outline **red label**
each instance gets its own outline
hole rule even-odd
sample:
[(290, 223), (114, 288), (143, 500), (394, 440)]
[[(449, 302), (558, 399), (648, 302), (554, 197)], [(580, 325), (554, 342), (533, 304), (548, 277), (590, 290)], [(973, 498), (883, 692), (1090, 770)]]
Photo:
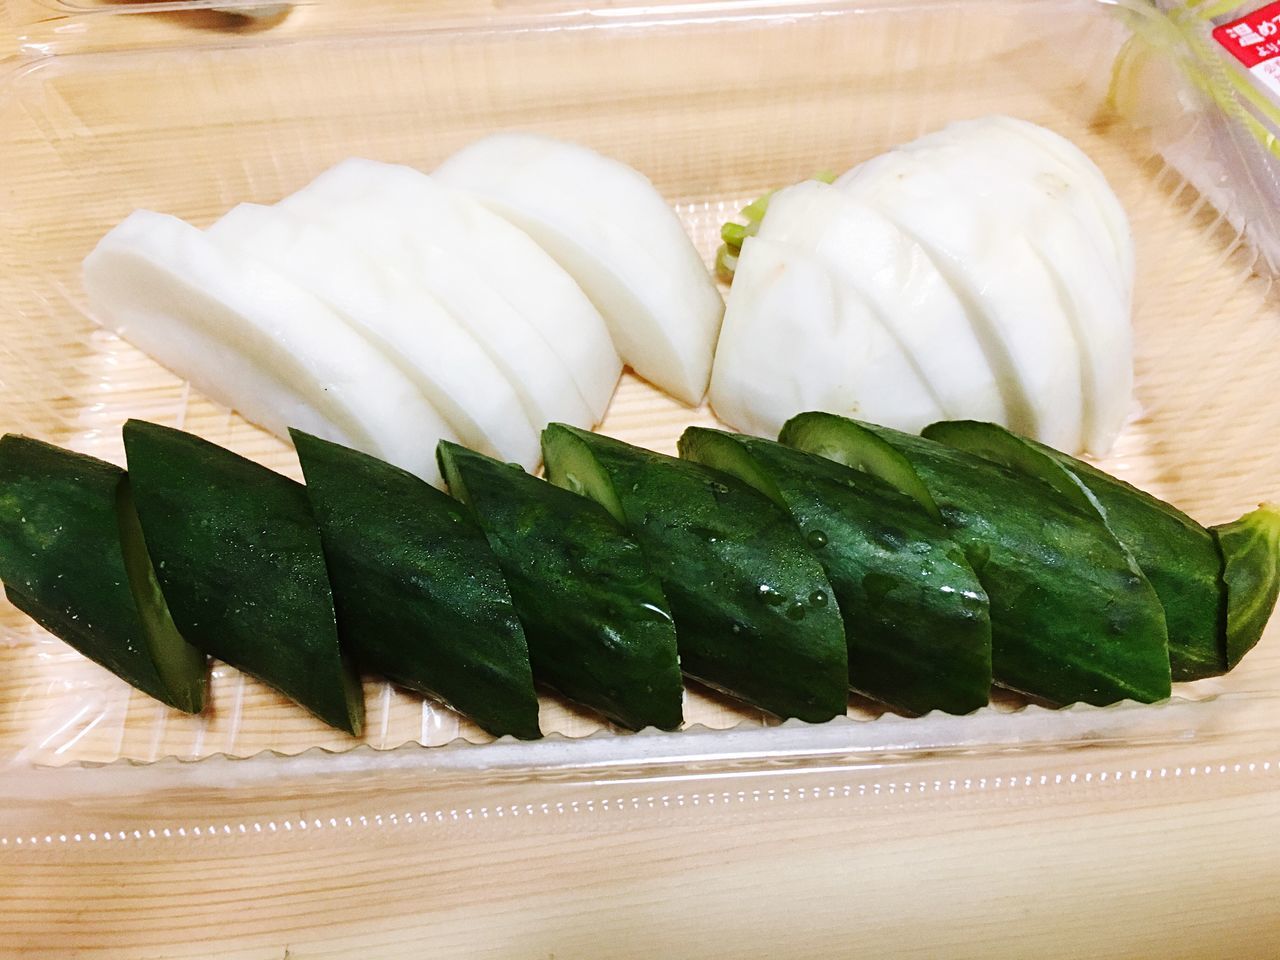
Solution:
[(1260, 64), (1280, 57), (1280, 0), (1276, 1), (1243, 17), (1215, 28), (1213, 32), (1214, 38), (1248, 68), (1252, 69)]

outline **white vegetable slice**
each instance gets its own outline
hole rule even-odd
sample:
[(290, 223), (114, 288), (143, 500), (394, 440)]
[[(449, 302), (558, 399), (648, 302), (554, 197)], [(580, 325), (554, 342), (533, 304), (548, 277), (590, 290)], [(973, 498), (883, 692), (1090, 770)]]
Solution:
[(729, 297), (710, 387), (711, 404), (721, 419), (742, 431), (773, 437), (794, 414), (811, 410), (824, 410), (915, 432), (944, 415), (894, 339), (888, 335), (872, 307), (848, 283), (840, 283), (822, 260), (799, 248), (756, 236), (745, 240)]
[[(1111, 241), (1122, 279), (1126, 281), (1126, 294), (1131, 297), (1135, 267), (1135, 252), (1132, 228), (1124, 208), (1102, 171), (1090, 157), (1072, 141), (1045, 127), (1014, 117), (998, 115), (967, 122), (988, 131), (1001, 130), (1023, 138), (1040, 149), (1059, 164), (1068, 179), (1079, 186), (1080, 206), (1090, 203)], [(963, 128), (965, 121), (951, 126)]]
[(1128, 299), (1132, 294), (1135, 251), (1126, 213), (1098, 167), (1071, 142), (1047, 129), (1013, 117), (999, 115), (952, 123), (899, 149), (914, 151), (962, 150), (967, 156), (979, 155), (1018, 178), (1014, 184), (1032, 186), (1053, 199), (1057, 207), (1070, 211), (1097, 249), (1097, 255), (1116, 279)]
[(94, 313), (101, 322), (215, 399), (287, 440), (287, 426), (298, 426), (349, 444), (438, 483), (433, 437), (453, 435), (411, 382), (375, 349), (314, 297), (252, 258), (220, 249), (199, 229), (170, 216), (140, 209), (107, 234), (84, 262), (84, 282)]
[[(604, 417), (622, 368), (602, 317), (573, 279), (528, 236), (466, 194), (456, 191), (409, 167), (355, 158), (342, 162), (278, 205), (303, 216), (345, 225), (353, 219), (371, 227), (374, 213), (381, 215), (383, 243), (402, 245), (443, 302), (448, 298), (439, 285), (482, 284), (490, 293), (484, 314), (449, 307), (489, 349), (496, 362), (506, 363), (514, 380), (528, 383), (539, 411), (530, 418), (586, 422), (560, 397), (563, 391), (544, 381), (559, 376), (577, 392), (588, 411), (589, 427)], [(495, 299), (506, 302), (493, 317)], [(438, 270), (443, 259), (450, 261), (443, 274)]]
[(993, 134), (993, 124), (974, 122), (967, 126), (952, 125), (926, 147), (920, 140), (911, 147), (950, 181), (952, 190), (965, 191), (988, 210), (1017, 210), (1025, 231), (1045, 270), (1055, 282), (1056, 294), (1070, 322), (1081, 362), (1084, 446), (1091, 454), (1106, 455), (1130, 412), (1133, 372), (1129, 284), (1121, 279), (1121, 269), (1105, 226), (1070, 197), (1080, 193), (1030, 141)]
[(874, 305), (890, 334), (902, 345), (948, 419), (975, 419), (1005, 423), (1008, 413), (996, 375), (964, 305), (923, 248), (880, 213), (830, 184), (809, 180), (780, 191), (772, 197), (758, 234), (762, 238), (793, 244), (813, 253)]
[(489, 287), (482, 274), (469, 264), (440, 247), (400, 232), (395, 218), (372, 204), (353, 203), (329, 208), (323, 216), (310, 217), (308, 221), (348, 236), (368, 253), (397, 268), (417, 282), (426, 295), (436, 300), (474, 339), (506, 377), (521, 400), (527, 421), (536, 427), (558, 420), (590, 429), (599, 419), (582, 397), (566, 367), (522, 317), (506, 300)]
[(350, 238), (321, 225), (309, 224), (280, 208), (241, 203), (209, 229), (208, 236), (221, 246), (258, 258), (316, 296), (385, 354), (422, 392), (465, 445), (532, 470), (540, 461), (540, 440), (510, 382), (466, 330), (438, 302), (396, 268), (364, 254)]
[(479, 140), (447, 159), (433, 174), (440, 181), (471, 192), (532, 237), (570, 273), (604, 315), (621, 358), (641, 376), (685, 403), (698, 405), (706, 390), (724, 306), (718, 290), (677, 217), (649, 180), (633, 168), (581, 146), (527, 133), (502, 133)]
[(964, 304), (998, 374), (1008, 380), (1009, 427), (1065, 451), (1074, 453), (1081, 448), (1083, 404), (1079, 355), (1071, 323), (1049, 273), (1027, 237), (1017, 210), (1002, 210), (975, 201), (968, 191), (960, 190), (923, 154), (898, 149), (854, 168), (835, 181), (840, 188), (884, 214), (926, 250)]

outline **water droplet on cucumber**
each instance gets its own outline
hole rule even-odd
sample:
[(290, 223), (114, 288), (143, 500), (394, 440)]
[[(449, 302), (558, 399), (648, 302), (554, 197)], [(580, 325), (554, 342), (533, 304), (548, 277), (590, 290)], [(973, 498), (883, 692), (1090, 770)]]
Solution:
[(820, 549), (824, 547), (828, 544), (828, 538), (824, 531), (818, 530), (813, 530), (807, 534), (806, 541), (810, 547), (816, 549)]
[(786, 616), (793, 621), (798, 621), (803, 620), (806, 615), (806, 608), (803, 603), (795, 602), (786, 610)]
[(757, 597), (769, 606), (779, 606), (784, 602), (785, 598), (778, 591), (768, 584), (760, 584), (757, 590)]

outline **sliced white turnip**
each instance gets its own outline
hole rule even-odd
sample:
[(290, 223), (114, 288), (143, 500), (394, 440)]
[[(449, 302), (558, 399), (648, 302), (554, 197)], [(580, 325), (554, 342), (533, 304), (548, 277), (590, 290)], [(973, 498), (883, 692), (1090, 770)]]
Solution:
[(1076, 218), (1106, 269), (1112, 273), (1127, 297), (1132, 295), (1134, 263), (1133, 241), (1126, 214), (1100, 170), (1073, 144), (1048, 129), (1014, 118), (1000, 115), (953, 123), (898, 149), (928, 153), (935, 159), (959, 155), (973, 163), (987, 163), (989, 175), (1000, 169), (1005, 176), (1017, 177), (1009, 186), (1025, 186), (1035, 191), (1038, 199), (1051, 199), (1056, 208)]
[(1075, 452), (1081, 449), (1083, 408), (1079, 354), (1071, 322), (1052, 277), (1028, 238), (1019, 211), (976, 202), (969, 192), (961, 190), (923, 154), (900, 149), (858, 166), (835, 181), (838, 187), (882, 213), (924, 249), (964, 304), (997, 374), (1007, 382), (1008, 426), (1065, 451)]
[(915, 241), (877, 211), (830, 184), (808, 180), (777, 192), (771, 199), (757, 236), (801, 247), (817, 256), (838, 276), (867, 298), (911, 359), (948, 419), (974, 419), (1006, 423), (1007, 409), (998, 378), (963, 302), (936, 268), (930, 255)]
[(1135, 266), (1135, 252), (1132, 228), (1125, 209), (1105, 175), (1092, 159), (1072, 141), (1043, 126), (1009, 116), (997, 115), (968, 122), (990, 134), (1000, 131), (1022, 138), (1056, 161), (1062, 174), (1079, 190), (1072, 193), (1079, 206), (1091, 205), (1111, 244), (1122, 278), (1128, 281), (1128, 293), (1131, 297)]
[(674, 212), (646, 177), (627, 165), (579, 145), (525, 133), (501, 133), (477, 141), (446, 160), (433, 174), (439, 181), (469, 191), (530, 235), (572, 275), (605, 317), (619, 354), (638, 374), (685, 403), (697, 405), (705, 393), (724, 306), (716, 286)]
[(982, 210), (1016, 210), (1023, 223), (1023, 231), (1055, 285), (1056, 294), (1070, 321), (1081, 363), (1084, 448), (1096, 455), (1106, 455), (1128, 416), (1132, 394), (1133, 347), (1129, 305), (1132, 276), (1124, 279), (1107, 231), (1088, 205), (1078, 203), (1081, 192), (1032, 141), (999, 134), (999, 125), (972, 121), (968, 126), (953, 125), (933, 137), (914, 142), (910, 147), (950, 183), (951, 190), (964, 192)]
[(378, 351), (319, 300), (252, 257), (222, 249), (199, 230), (175, 217), (138, 210), (105, 236), (84, 263), (84, 283), (95, 318), (215, 399), (237, 410), (248, 419), (287, 439), (287, 427), (294, 426), (349, 444), (438, 483), (434, 439), (454, 435), (413, 384)]
[(537, 428), (556, 419), (589, 429), (599, 420), (580, 394), (564, 364), (506, 300), (489, 287), (482, 273), (440, 246), (401, 234), (385, 211), (364, 203), (329, 208), (327, 216), (309, 218), (310, 223), (348, 235), (365, 251), (413, 278), (425, 293), (441, 304), (476, 341), (519, 395), (527, 420)]
[(885, 329), (874, 308), (849, 284), (838, 279), (822, 260), (801, 248), (754, 236), (745, 241), (729, 297), (710, 386), (710, 401), (719, 418), (743, 431), (773, 438), (792, 415), (813, 409), (832, 412), (915, 432), (944, 415), (899, 345)]
[[(558, 375), (578, 392), (594, 423), (602, 418), (617, 384), (622, 366), (602, 317), (573, 279), (527, 235), (464, 193), (448, 187), (410, 167), (354, 158), (339, 164), (278, 205), (307, 218), (343, 224), (350, 215), (368, 225), (376, 213), (383, 219), (384, 241), (406, 246), (405, 253), (420, 260), (451, 261), (450, 272), (483, 281), (486, 288), (506, 303), (499, 331), (495, 319), (475, 318), (480, 327), (472, 330), (490, 349), (522, 369), (521, 380), (528, 381), (537, 371), (539, 381)], [(553, 419), (581, 422), (582, 416), (564, 414), (565, 403), (557, 399)], [(543, 383), (532, 387), (547, 399), (562, 392)], [(458, 318), (471, 327), (473, 314), (468, 312)], [(553, 410), (543, 409), (534, 420)]]
[(421, 286), (393, 266), (363, 252), (350, 237), (324, 225), (305, 222), (282, 208), (239, 204), (207, 232), (218, 245), (258, 258), (316, 296), (384, 353), (424, 394), (466, 446), (532, 470), (540, 460), (539, 432), (532, 426), (512, 385), (470, 334)]

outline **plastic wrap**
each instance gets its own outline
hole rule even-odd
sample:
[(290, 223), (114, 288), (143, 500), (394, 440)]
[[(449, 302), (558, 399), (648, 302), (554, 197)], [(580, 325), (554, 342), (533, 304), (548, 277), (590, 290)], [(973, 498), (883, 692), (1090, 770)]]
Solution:
[[(755, 195), (823, 168), (842, 169), (951, 120), (1002, 111), (1043, 124), (1073, 139), (1102, 167), (1129, 212), (1137, 241), (1137, 389), (1134, 413), (1105, 467), (1213, 524), (1236, 516), (1280, 487), (1280, 359), (1270, 265), (1276, 262), (1273, 146), (1228, 112), (1188, 65), (1204, 52), (1151, 5), (1030, 0), (834, 3), (673, 3), (588, 10), (549, 3), (487, 6), (475, 26), (403, 11), (389, 34), (368, 17), (323, 16), (283, 38), (216, 35), (125, 51), (94, 48), (92, 21), (54, 54), (10, 63), (0, 103), (8, 197), (0, 210), (0, 394), (5, 426), (122, 463), (119, 427), (131, 415), (183, 427), (296, 476), (292, 453), (91, 323), (79, 281), (79, 263), (99, 237), (137, 206), (207, 224), (238, 201), (273, 202), (350, 154), (431, 167), (455, 148), (491, 130), (516, 126), (580, 140), (641, 168), (675, 206), (710, 263), (720, 223)], [(544, 743), (493, 743), (444, 707), (370, 680), (368, 732), (362, 743), (325, 729), (266, 687), (216, 664), (209, 711), (186, 719), (137, 694), (6, 607), (0, 626), (0, 848), (37, 847), (56, 857), (142, 856), (147, 844), (203, 842), (257, 851), (304, 831), (329, 851), (443, 828), (526, 836), (595, 818), (644, 830), (683, 818), (743, 820), (785, 807), (788, 817), (843, 817), (842, 808), (1028, 805), (1035, 796), (1139, 800), (1166, 790), (1245, 797), (1270, 782), (1280, 728), (1280, 643), (1273, 630), (1231, 676), (1179, 686), (1168, 704), (1054, 711), (1004, 701), (968, 717), (900, 718), (854, 701), (849, 719), (819, 726), (780, 724), (703, 692), (688, 692), (686, 732), (624, 734), (552, 697), (543, 702)], [(602, 430), (669, 453), (685, 425), (715, 423), (708, 409), (689, 410), (627, 375)]]

